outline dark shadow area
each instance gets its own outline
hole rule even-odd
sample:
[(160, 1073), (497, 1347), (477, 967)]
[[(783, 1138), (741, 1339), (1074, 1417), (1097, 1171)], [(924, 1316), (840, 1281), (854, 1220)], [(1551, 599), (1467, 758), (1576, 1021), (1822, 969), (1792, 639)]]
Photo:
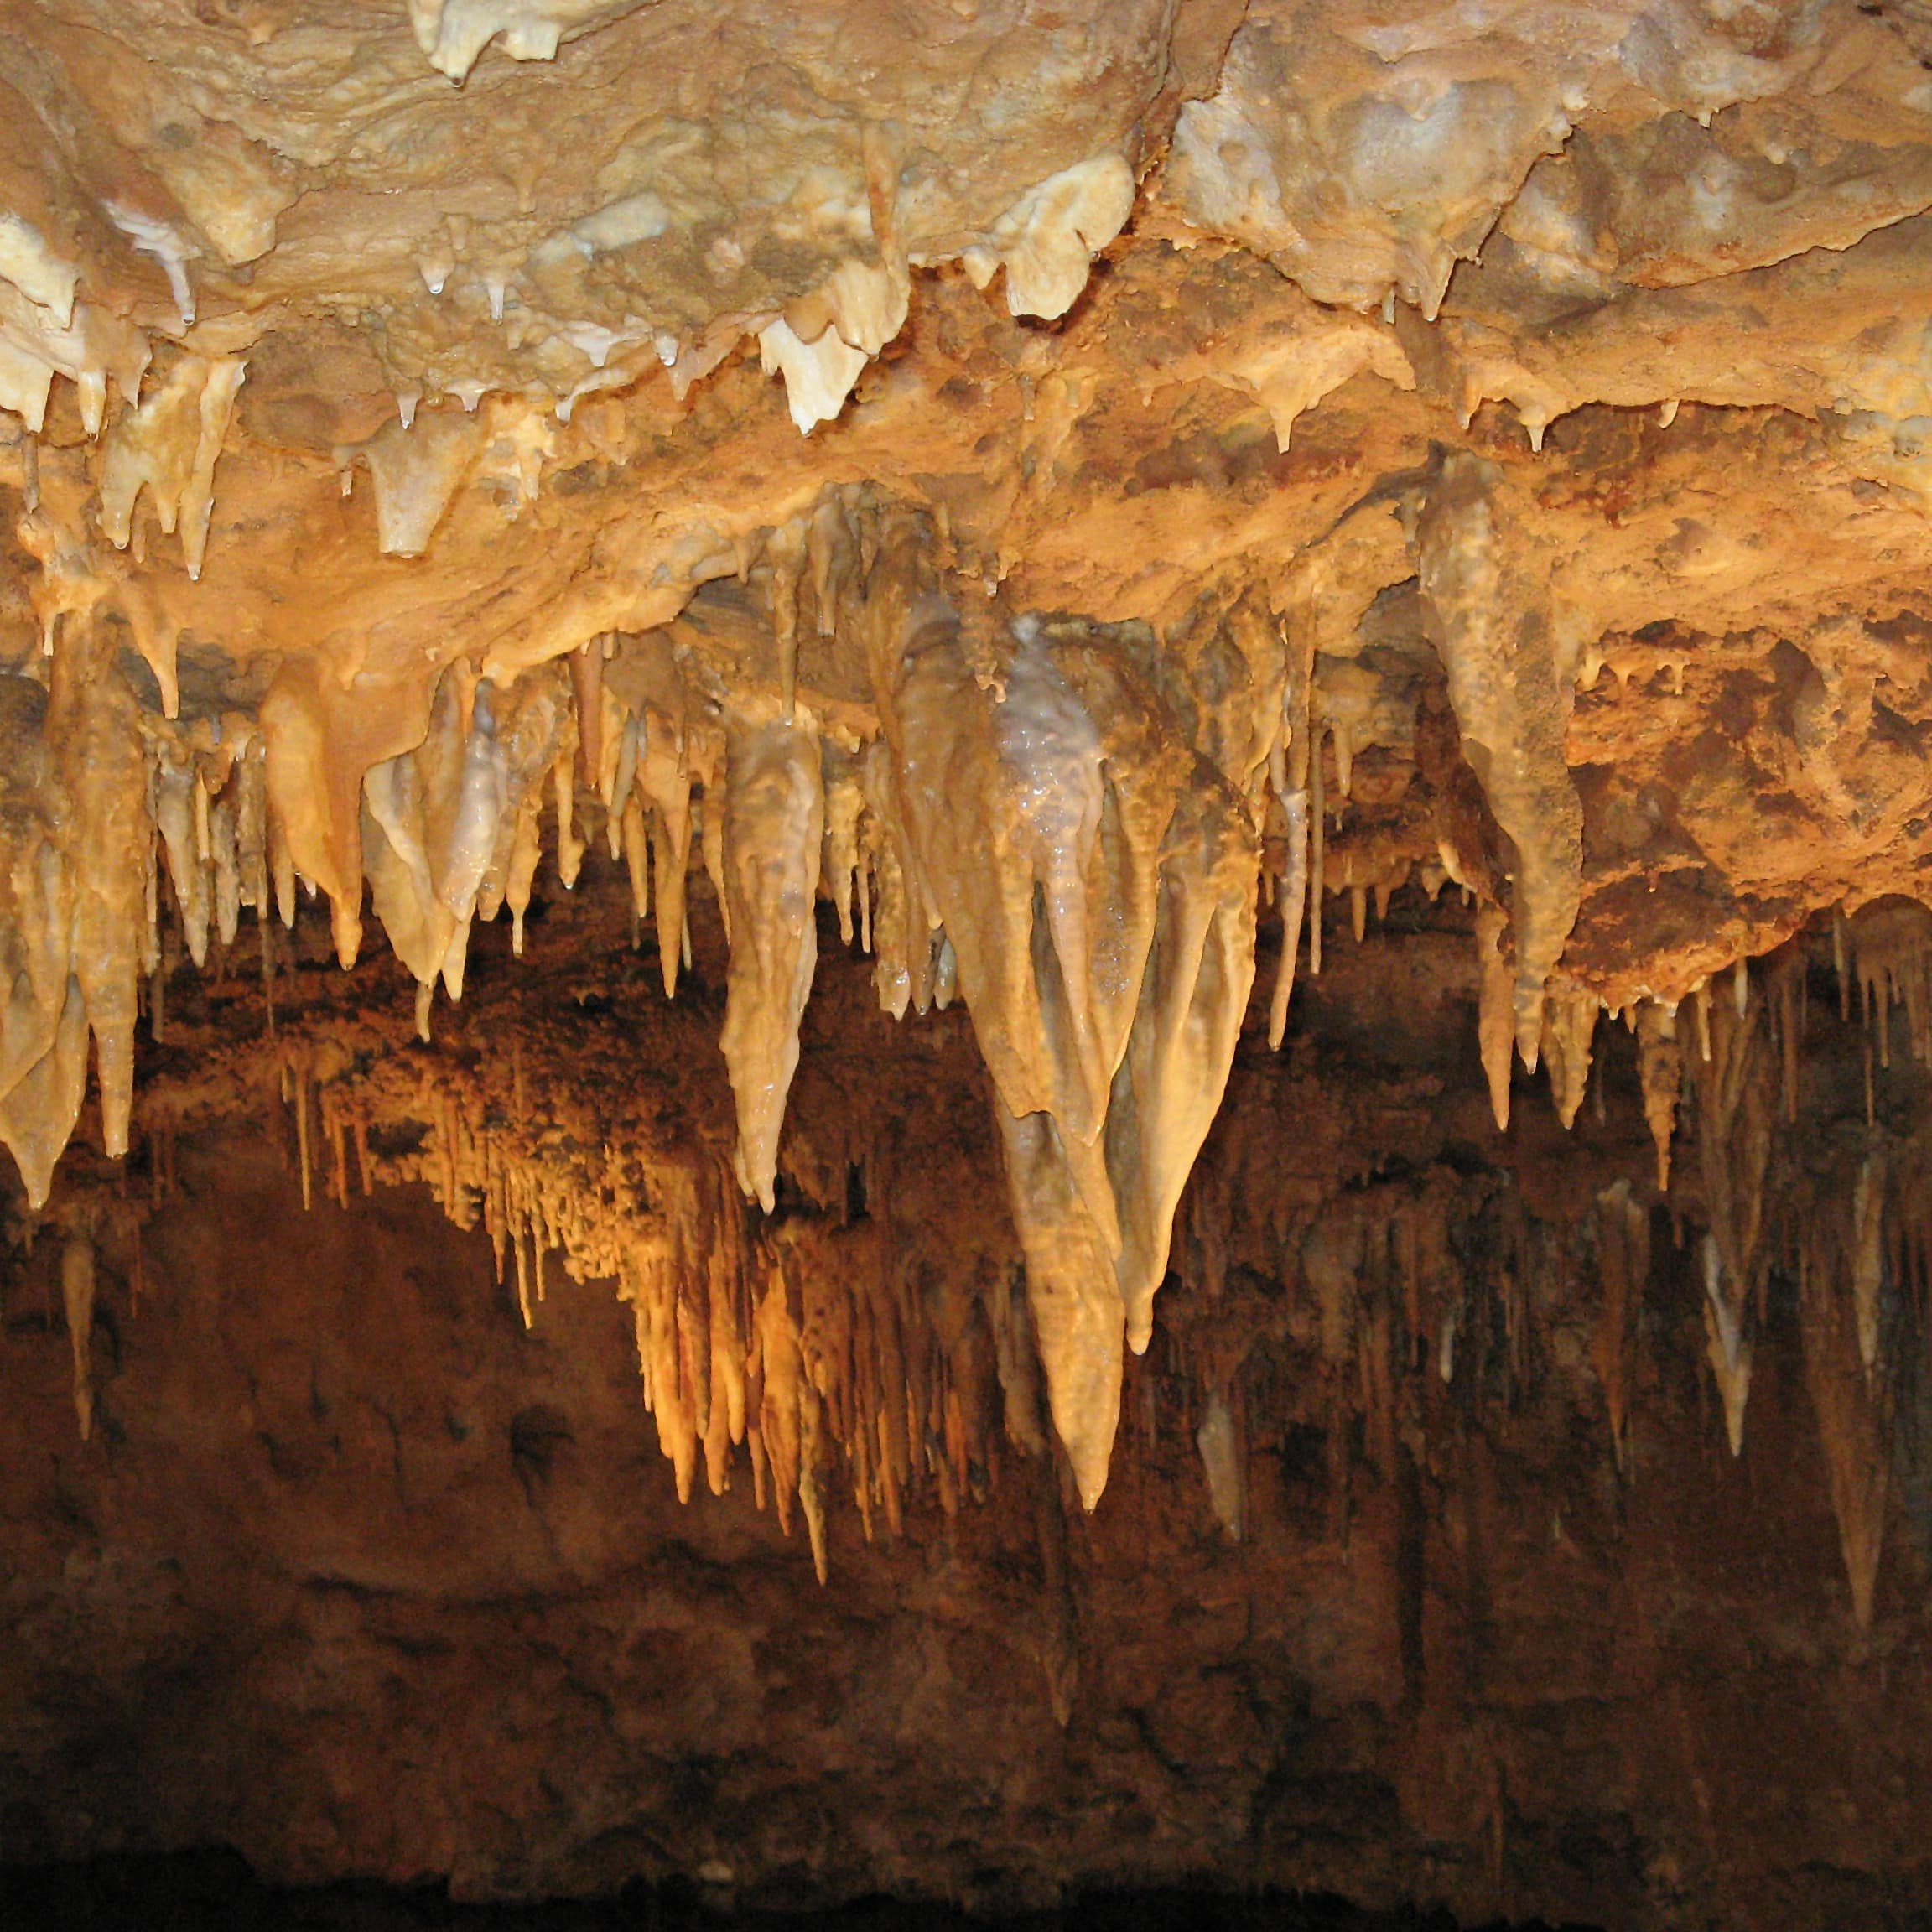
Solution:
[[(1446, 1911), (1368, 1912), (1335, 1898), (1273, 1893), (1249, 1897), (1174, 1890), (1083, 1896), (1056, 1909), (995, 1917), (971, 1914), (952, 1906), (872, 1898), (819, 1912), (736, 1911), (687, 1887), (632, 1885), (611, 1899), (501, 1905), (454, 1903), (439, 1883), (406, 1888), (355, 1883), (291, 1890), (263, 1884), (234, 1852), (218, 1850), (0, 1868), (0, 1920), (10, 1932), (1464, 1932)], [(1514, 1922), (1510, 1932), (1555, 1932), (1542, 1921)], [(1479, 1932), (1501, 1932), (1508, 1922), (1494, 1921)]]

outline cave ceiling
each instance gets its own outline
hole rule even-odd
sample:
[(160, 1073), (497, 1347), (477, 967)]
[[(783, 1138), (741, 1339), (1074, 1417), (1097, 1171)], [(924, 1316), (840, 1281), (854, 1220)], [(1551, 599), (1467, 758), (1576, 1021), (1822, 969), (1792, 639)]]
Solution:
[[(85, 1109), (116, 1156), (138, 1112), (135, 1033), (176, 950), (225, 959), (240, 920), (326, 917), (340, 963), (388, 947), (408, 969), (424, 1037), (462, 988), (472, 927), (575, 881), (587, 838), (621, 861), (673, 993), (699, 916), (730, 936), (722, 1053), (736, 1104), (731, 1184), (770, 1213), (782, 1188), (786, 1109), (827, 901), (895, 1015), (962, 1000), (984, 1066), (1055, 1420), (1089, 1506), (1105, 1483), (1125, 1348), (1145, 1347), (1178, 1202), (1248, 1022), (1280, 1040), (1322, 947), (1403, 892), (1467, 906), (1467, 972), (1499, 1130), (1517, 1057), (1574, 1117), (1600, 1012), (1632, 1021), (1663, 1094), (1682, 1001), (1747, 1000), (1749, 967), (1823, 917), (1865, 917), (1874, 974), (1923, 989), (1926, 890), (1932, 824), (1932, 70), (1919, 8), (1796, 0), (1463, 6), (1344, 0), (925, 0), (799, 8), (693, 0), (8, 0), (0, 11), (0, 1125), (37, 1210)], [(1735, 1255), (1711, 1299), (1736, 1326), (1748, 1284)]]

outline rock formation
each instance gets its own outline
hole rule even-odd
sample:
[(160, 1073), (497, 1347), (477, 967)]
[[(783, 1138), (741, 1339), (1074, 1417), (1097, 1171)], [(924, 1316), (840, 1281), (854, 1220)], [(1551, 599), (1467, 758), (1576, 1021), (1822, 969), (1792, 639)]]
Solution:
[[(193, 1400), (157, 1357), (219, 1335), (272, 1467), (299, 1490), (340, 1447), (290, 1446), (288, 1351), (307, 1351), (319, 1405), (362, 1225), (384, 1264), (494, 1252), (470, 1318), (539, 1344), (585, 1284), (628, 1305), (620, 1353), (639, 1373), (657, 1445), (720, 1555), (766, 1562), (742, 1507), (802, 1521), (820, 1585), (937, 1626), (1002, 1613), (997, 1578), (922, 1597), (904, 1556), (1022, 1532), (1038, 1586), (1009, 1637), (1062, 1737), (1182, 1765), (1223, 1724), (1208, 1706), (1160, 1718), (1107, 1647), (1156, 1654), (1108, 1592), (1140, 1537), (1149, 1561), (1239, 1576), (1341, 1621), (1296, 1680), (1401, 1731), (1323, 1743), (1322, 1776), (1381, 1778), (1394, 1810), (1351, 1816), (1363, 1877), (1306, 1848), (1316, 1816), (1279, 1754), (1208, 1781), (1245, 1833), (1189, 1810), (1207, 1785), (1151, 1805), (1142, 1865), (1076, 1831), (981, 1835), (1015, 1898), (1053, 1883), (1222, 1873), (1670, 1924), (1683, 1912), (1830, 1918), (1825, 1867), (1902, 1883), (1909, 1796), (1861, 1836), (1758, 1809), (1733, 1843), (1644, 1576), (1629, 1577), (1682, 1790), (1578, 1771), (1573, 1810), (1635, 1843), (1625, 1871), (1571, 1883), (1559, 1807), (1488, 1659), (1502, 1592), (1602, 1633), (1549, 1566), (1496, 1540), (1531, 1520), (1601, 1581), (1653, 1488), (1671, 1536), (1743, 1510), (1765, 1545), (1815, 1555), (1828, 1520), (1838, 1581), (1806, 1572), (1853, 1672), (1906, 1666), (1932, 1544), (1924, 1474), (1932, 1157), (1932, 42), (1917, 8), (1847, 0), (1612, 0), (1545, 12), (1249, 0), (11, 0), (0, 12), (0, 1138), (13, 1162), (0, 1386), (26, 1432), (7, 1452), (22, 1654), (121, 1682), (57, 1562), (62, 1539), (94, 1539)], [(506, 1848), (460, 1822), (454, 1768), (428, 1809), (442, 1821), (371, 1837), (371, 1813), (280, 1828), (188, 1800), (148, 1816), (84, 1779), (59, 1825), (33, 1794), (51, 1759), (39, 1696), (11, 1679), (0, 1857), (236, 1835), (276, 1869), (306, 1875), (459, 1870), (480, 1893), (741, 1867), (770, 1897), (791, 1856), (779, 1827), (744, 1824), (752, 1852), (653, 1836), (704, 1808), (617, 1779), (627, 1793)], [(811, 1868), (816, 1892), (976, 1889), (954, 1849), (880, 1846)], [(1387, 1575), (1386, 1659), (1317, 1581), (1361, 1537)], [(394, 1390), (428, 1400), (465, 1325), (432, 1309), (397, 1345)], [(543, 1517), (569, 1414), (517, 1408), (511, 1456)], [(403, 1516), (463, 1478), (420, 1447), (420, 1417), (386, 1422)], [(1768, 1528), (1762, 1429), (1811, 1477), (1810, 1516)], [(253, 1287), (195, 1279), (271, 1262), (223, 1219), (309, 1213)], [(1789, 1738), (1872, 1701), (1807, 1679)], [(385, 1590), (372, 1545), (296, 1567)], [(487, 1595), (523, 1557), (482, 1555), (448, 1588)], [(962, 1718), (934, 1707), (912, 1730), (943, 1756)], [(609, 1585), (608, 1530), (580, 1534), (584, 1571)], [(70, 1417), (51, 1449), (42, 1408), (58, 1366)], [(760, 1773), (772, 1789), (805, 1774), (795, 1738)]]

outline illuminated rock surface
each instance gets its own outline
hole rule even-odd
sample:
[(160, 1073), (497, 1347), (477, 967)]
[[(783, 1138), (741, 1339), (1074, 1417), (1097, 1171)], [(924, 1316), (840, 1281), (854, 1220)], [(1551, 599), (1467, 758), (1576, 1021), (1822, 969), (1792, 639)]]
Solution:
[(1198, 1876), (1632, 1923), (1806, 1924), (1919, 1895), (1932, 1218), (1931, 39), (1913, 7), (1618, 0), (1553, 9), (1211, 0), (1101, 5), (280, 0), (8, 0), (0, 35), (0, 1132), (7, 1149), (0, 1540), (15, 1640), (0, 1655), (0, 1858), (231, 1841), (277, 1877), (449, 1873), (463, 1892), (539, 1895), (727, 1866), (747, 1897), (892, 1889), (1001, 1901)]

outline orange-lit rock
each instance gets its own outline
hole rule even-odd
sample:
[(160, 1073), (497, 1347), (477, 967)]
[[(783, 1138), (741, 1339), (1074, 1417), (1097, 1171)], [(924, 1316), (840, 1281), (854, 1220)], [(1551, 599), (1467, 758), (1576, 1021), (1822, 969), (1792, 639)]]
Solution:
[[(1472, 1910), (1828, 1916), (1827, 1867), (1902, 1883), (1915, 1818), (1867, 1764), (1855, 1828), (1766, 1797), (1726, 1839), (1738, 1719), (1707, 1744), (1682, 1685), (1715, 1672), (1712, 1711), (1757, 1669), (1707, 1633), (1760, 1616), (1778, 1650), (1907, 1669), (1924, 1549), (1928, 1150), (1932, 1150), (1932, 93), (1914, 10), (1610, 0), (1555, 9), (1187, 1), (13, 0), (0, 23), (0, 1139), (12, 1152), (1, 1410), (15, 1445), (7, 1534), (31, 1627), (0, 1748), (48, 1706), (29, 1682), (67, 1614), (105, 1644), (48, 1553), (86, 1541), (112, 1576), (205, 1533), (157, 1501), (170, 1431), (217, 1402), (189, 1447), (211, 1498), (237, 1448), (268, 1459), (205, 1587), (236, 1594), (224, 1642), (266, 1644), (247, 1581), (303, 1550), (296, 1592), (622, 1593), (606, 1469), (565, 1535), (544, 1485), (577, 1438), (556, 1388), (512, 1413), (511, 1466), (549, 1542), (454, 1530), (483, 1478), (434, 1441), (434, 1392), (470, 1347), (456, 1300), (409, 1290), (387, 1388), (397, 1503), (378, 1528), (296, 1493), (323, 1467), (362, 1468), (354, 1431), (290, 1422), (378, 1270), (470, 1280), (485, 1235), (486, 1381), (509, 1401), (516, 1336), (591, 1301), (704, 1530), (637, 1505), (653, 1549), (681, 1535), (755, 1566), (803, 1524), (821, 1583), (973, 1654), (904, 1682), (921, 1794), (880, 1839), (811, 1868), (821, 1891), (978, 1890), (932, 1820), (965, 1716), (1026, 1657), (1062, 1779), (1026, 1805), (1000, 1731), (958, 1789), (1000, 1786), (989, 1867), (1083, 1879), (1228, 1872)], [(408, 1828), (347, 1800), (146, 1819), (23, 1770), (30, 1851), (240, 1833), (277, 1870), (447, 1870), (480, 1892), (725, 1866), (779, 1885), (802, 1826), (757, 1808), (872, 1738), (870, 1718), (797, 1732), (712, 1814), (616, 1770), (565, 1822), (530, 1823), (569, 1725), (524, 1761), (416, 1770), (427, 1808)], [(1561, 1792), (1517, 1713), (1545, 1696), (1571, 1626), (1625, 1658), (1579, 1667), (1605, 1704), (1578, 1735), (1576, 1814), (1625, 1847), (1565, 1877)], [(792, 1667), (759, 1662), (754, 1619), (710, 1633), (720, 1756), (748, 1753)], [(1789, 1792), (1866, 1693), (1802, 1674), (1766, 1781)], [(1685, 1597), (1641, 1567), (1688, 1538), (1814, 1567)], [(1197, 1615), (1239, 1694), (1162, 1686), (1154, 1623)], [(1361, 1772), (1352, 1888), (1286, 1792)], [(1280, 1746), (1291, 1709), (1343, 1727), (1297, 1772)], [(690, 1713), (612, 1736), (686, 1762)], [(1017, 1535), (1038, 1576), (990, 1636)], [(306, 1706), (269, 1670), (266, 1749)]]

